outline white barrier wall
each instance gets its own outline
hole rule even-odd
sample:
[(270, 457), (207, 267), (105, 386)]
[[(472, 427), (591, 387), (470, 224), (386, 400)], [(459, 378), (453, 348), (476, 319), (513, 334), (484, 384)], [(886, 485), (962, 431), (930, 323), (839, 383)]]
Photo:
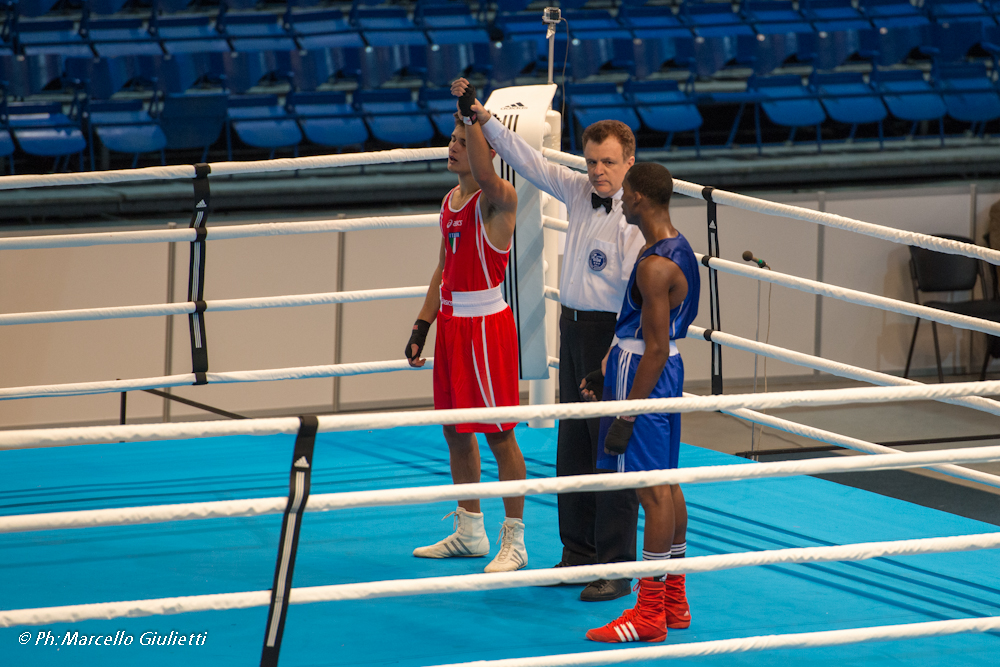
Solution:
[[(0, 313), (164, 302), (166, 293), (167, 245), (153, 244), (71, 249), (0, 251)], [(719, 206), (721, 257), (739, 262), (744, 249), (766, 259), (774, 270), (911, 301), (906, 247), (801, 221), (766, 216)], [(0, 327), (0, 386), (5, 387), (165, 375), (165, 323), (163, 317), (110, 321)], [(902, 371), (913, 319), (824, 298), (818, 315), (817, 297), (777, 286), (772, 288), (770, 343), (809, 353), (840, 361), (892, 373)], [(338, 269), (337, 233), (209, 242), (205, 299), (214, 299), (336, 291)], [(336, 305), (206, 314), (211, 371), (232, 371), (334, 363)], [(972, 200), (968, 184), (809, 193), (767, 193), (763, 198), (815, 209), (823, 206), (829, 212), (914, 231), (970, 235)], [(440, 242), (436, 228), (346, 233), (343, 290), (427, 284), (435, 265)], [(332, 410), (333, 379), (175, 388), (175, 394), (251, 416)], [(399, 359), (422, 299), (406, 299), (344, 305), (341, 362)], [(108, 423), (118, 420), (119, 395), (0, 401), (0, 428), (54, 424)], [(358, 409), (430, 404), (431, 374), (421, 370), (341, 379), (341, 408)], [(754, 282), (720, 272), (722, 329), (753, 340), (756, 327), (757, 288)], [(675, 223), (700, 253), (707, 249), (705, 202), (677, 196), (672, 206)], [(966, 369), (970, 363), (970, 334), (939, 326), (945, 372)], [(703, 341), (681, 341), (689, 382), (709, 379), (709, 345)], [(134, 391), (128, 395), (129, 422), (161, 420), (163, 400)], [(191, 371), (187, 316), (175, 316), (172, 373)], [(989, 206), (1000, 199), (1000, 182), (977, 183), (976, 213), (977, 241), (987, 228)], [(753, 355), (724, 349), (723, 372), (728, 379), (752, 377)], [(924, 326), (918, 340), (913, 369), (926, 375), (934, 366), (930, 326)], [(177, 244), (175, 300), (184, 301), (187, 283), (188, 245)], [(209, 225), (303, 218), (276, 213), (252, 217), (214, 214)], [(812, 375), (810, 370), (770, 361), (767, 376)], [(205, 419), (212, 415), (178, 404), (171, 404), (172, 419)], [(3, 229), (4, 236), (76, 232), (80, 229)], [(766, 338), (768, 285), (761, 288), (760, 340)], [(702, 308), (697, 324), (708, 327), (707, 280), (703, 279)], [(978, 372), (984, 336), (973, 334), (977, 346), (971, 366)], [(424, 351), (433, 355), (434, 328)], [(88, 225), (88, 232), (107, 229)]]

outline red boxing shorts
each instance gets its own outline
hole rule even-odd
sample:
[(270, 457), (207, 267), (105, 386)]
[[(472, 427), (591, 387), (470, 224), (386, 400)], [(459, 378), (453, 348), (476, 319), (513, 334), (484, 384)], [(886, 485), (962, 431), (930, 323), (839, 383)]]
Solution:
[[(519, 405), (517, 333), (511, 310), (507, 306), (499, 312), (484, 316), (460, 317), (438, 312), (433, 374), (434, 409), (460, 409)], [(511, 430), (516, 423), (469, 423), (454, 425), (459, 433), (493, 433)]]

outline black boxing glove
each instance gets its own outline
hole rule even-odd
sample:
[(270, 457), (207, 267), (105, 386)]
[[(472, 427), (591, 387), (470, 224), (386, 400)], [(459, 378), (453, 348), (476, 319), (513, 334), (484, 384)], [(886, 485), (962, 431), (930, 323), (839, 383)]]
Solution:
[[(419, 358), (425, 344), (427, 335), (430, 327), (430, 323), (421, 319), (417, 319), (413, 325), (411, 335), (405, 349), (405, 353), (406, 358), (411, 360)], [(411, 353), (413, 344), (417, 345), (417, 349), (415, 353)]]
[(472, 110), (472, 106), (476, 98), (476, 89), (474, 85), (469, 83), (465, 91), (458, 100), (459, 112), (462, 117), (465, 124), (470, 125), (476, 121), (475, 115)]
[(608, 452), (614, 455), (620, 455), (625, 453), (634, 428), (635, 416), (629, 417), (616, 417), (605, 436), (604, 445), (604, 449)]
[(584, 381), (586, 383), (584, 388), (594, 394), (596, 400), (598, 401), (602, 400), (604, 381), (605, 378), (603, 373), (599, 369), (591, 372), (585, 376)]

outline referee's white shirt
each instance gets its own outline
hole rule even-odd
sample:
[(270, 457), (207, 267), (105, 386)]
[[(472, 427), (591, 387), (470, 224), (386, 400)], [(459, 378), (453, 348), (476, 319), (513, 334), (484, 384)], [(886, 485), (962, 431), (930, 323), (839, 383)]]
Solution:
[(608, 214), (603, 206), (593, 209), (591, 194), (595, 192), (586, 175), (550, 162), (493, 116), (482, 126), (485, 136), (501, 158), (513, 167), (517, 174), (564, 203), (568, 213), (568, 226), (560, 285), (560, 302), (571, 309), (619, 313), (630, 275), (644, 241), (638, 227), (626, 223), (622, 210), (621, 189), (613, 195), (613, 208)]

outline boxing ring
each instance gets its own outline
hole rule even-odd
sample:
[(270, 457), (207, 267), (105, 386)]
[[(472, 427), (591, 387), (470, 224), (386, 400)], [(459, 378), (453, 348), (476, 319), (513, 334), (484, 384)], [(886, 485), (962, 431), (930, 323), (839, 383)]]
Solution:
[[(8, 554), (0, 606), (0, 654), (19, 664), (232, 664), (264, 663), (289, 665), (356, 664), (545, 666), (610, 664), (691, 658), (682, 664), (768, 664), (780, 659), (820, 665), (889, 664), (902, 654), (921, 664), (993, 664), (1000, 627), (1000, 579), (995, 566), (1000, 537), (990, 526), (807, 477), (837, 472), (924, 467), (996, 488), (1000, 478), (961, 465), (1000, 460), (1000, 446), (908, 453), (761, 413), (784, 407), (937, 400), (1000, 416), (999, 381), (928, 385), (727, 334), (718, 328), (718, 294), (712, 290), (712, 328), (691, 327), (688, 336), (712, 345), (714, 396), (582, 404), (535, 403), (518, 407), (0, 431), (0, 455), (7, 461), (0, 486), (0, 553)], [(339, 156), (0, 179), (0, 189), (168, 178), (194, 180), (197, 204), (190, 229), (0, 239), (0, 250), (187, 241), (192, 247), (188, 302), (0, 315), (0, 326), (175, 315), (190, 317), (193, 372), (178, 375), (0, 389), (0, 399), (98, 394), (182, 386), (329, 377), (411, 370), (405, 360), (213, 373), (204, 359), (205, 313), (419, 297), (426, 286), (214, 301), (204, 299), (204, 246), (225, 239), (437, 225), (437, 214), (218, 227), (204, 226), (208, 176), (445, 158), (446, 148)], [(528, 421), (665, 412), (716, 411), (868, 455), (759, 464), (684, 445), (680, 470), (554, 478), (554, 429), (518, 429), (529, 472), (527, 481), (451, 485), (439, 425), (476, 421)], [(690, 557), (681, 560), (545, 569), (558, 560), (553, 493), (684, 483), (690, 506)], [(478, 574), (477, 561), (423, 562), (408, 555), (436, 526), (423, 505), (479, 496), (494, 517), (500, 497), (527, 494), (531, 569), (505, 574)], [(604, 623), (617, 606), (580, 604), (571, 590), (541, 585), (688, 572), (694, 624), (669, 634), (665, 645), (637, 648), (596, 647), (582, 640), (585, 629)], [(709, 201), (709, 233), (717, 205), (740, 207), (1000, 264), (998, 251), (674, 181), (676, 192)], [(758, 394), (721, 394), (721, 348), (728, 347), (880, 386)], [(718, 259), (716, 250), (699, 258), (712, 281), (718, 271), (999, 336), (999, 324)], [(548, 159), (580, 170), (582, 158), (546, 149)], [(102, 462), (94, 479), (80, 475), (84, 460)], [(540, 224), (556, 232), (566, 223), (544, 214)], [(543, 297), (558, 300), (558, 290), (546, 285)], [(497, 477), (484, 456), (484, 478)]]

